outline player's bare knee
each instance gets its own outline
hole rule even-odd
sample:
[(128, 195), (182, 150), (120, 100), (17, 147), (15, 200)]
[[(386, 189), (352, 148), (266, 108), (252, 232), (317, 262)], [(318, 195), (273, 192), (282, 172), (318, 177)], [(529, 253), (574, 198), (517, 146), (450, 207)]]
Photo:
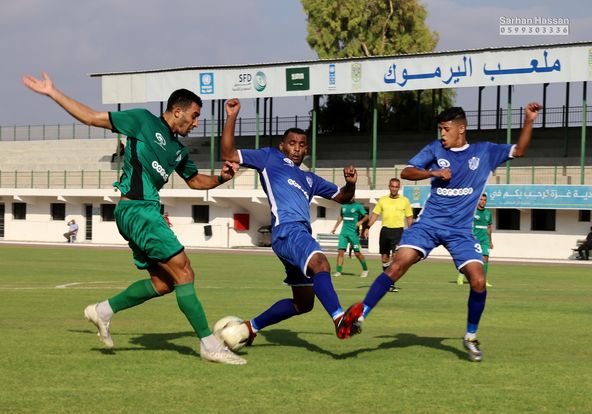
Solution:
[(321, 272), (330, 272), (330, 265), (325, 255), (321, 253), (315, 253), (310, 259), (308, 264), (308, 268), (315, 274)]

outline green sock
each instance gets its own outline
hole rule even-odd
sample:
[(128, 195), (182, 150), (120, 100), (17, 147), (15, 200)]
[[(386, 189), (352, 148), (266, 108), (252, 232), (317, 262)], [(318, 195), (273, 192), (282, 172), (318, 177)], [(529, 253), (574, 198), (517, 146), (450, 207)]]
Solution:
[(336, 272), (337, 272), (341, 273), (342, 269), (343, 266), (341, 265), (337, 265), (336, 268)]
[(191, 282), (186, 284), (175, 285), (175, 289), (178, 306), (185, 315), (199, 338), (203, 338), (211, 335), (211, 331), (209, 327), (205, 313), (195, 291), (194, 284)]
[(364, 271), (367, 271), (368, 269), (367, 265), (365, 260), (360, 260), (360, 262)]
[(488, 262), (484, 262), (483, 266), (484, 268), (484, 272), (485, 276), (487, 276), (488, 270)]
[(108, 301), (114, 313), (140, 304), (155, 297), (160, 296), (158, 292), (155, 289), (150, 279), (142, 279), (144, 280), (139, 280), (133, 283), (124, 290), (111, 298)]

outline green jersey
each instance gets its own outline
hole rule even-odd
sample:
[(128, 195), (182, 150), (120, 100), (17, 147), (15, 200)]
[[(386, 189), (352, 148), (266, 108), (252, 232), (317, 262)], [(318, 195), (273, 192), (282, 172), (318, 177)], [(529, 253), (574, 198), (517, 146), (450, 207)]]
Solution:
[(473, 227), (473, 234), (477, 240), (481, 243), (485, 243), (489, 245), (488, 226), (492, 224), (492, 215), (490, 210), (486, 209), (482, 210), (476, 209), (474, 214)]
[(367, 212), (362, 205), (356, 202), (349, 204), (343, 204), (341, 207), (341, 216), (343, 221), (343, 225), (341, 233), (347, 232), (357, 234), (357, 224), (359, 220), (367, 214)]
[(119, 112), (110, 112), (109, 116), (114, 132), (125, 134), (128, 138), (125, 150), (121, 178), (113, 184), (120, 190), (122, 195), (134, 200), (160, 201), (158, 192), (168, 180), (174, 170), (186, 181), (198, 173), (196, 165), (188, 158), (188, 151), (178, 140), (162, 117), (157, 117), (145, 109), (134, 109)]

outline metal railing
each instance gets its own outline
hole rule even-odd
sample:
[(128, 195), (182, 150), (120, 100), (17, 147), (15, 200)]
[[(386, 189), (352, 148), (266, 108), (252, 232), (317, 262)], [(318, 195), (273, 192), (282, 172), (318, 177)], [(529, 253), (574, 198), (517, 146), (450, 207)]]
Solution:
[[(107, 189), (112, 187), (112, 183), (118, 180), (117, 171), (112, 170), (104, 171), (0, 171), (0, 188), (15, 189)], [(509, 171), (500, 166), (490, 178), (489, 184), (558, 184), (567, 185), (592, 184), (592, 166), (585, 166), (584, 171), (584, 183), (580, 182), (581, 167), (577, 166), (560, 167), (556, 166), (533, 166), (529, 167), (511, 167)], [(357, 189), (388, 188), (388, 183), (391, 177), (398, 177), (404, 165), (388, 168), (376, 168), (376, 186), (372, 186), (373, 172), (371, 168), (358, 168)], [(232, 180), (221, 187), (225, 188), (255, 189), (255, 172), (245, 168)], [(314, 173), (330, 181), (340, 184), (343, 180), (341, 168), (318, 168)], [(184, 189), (188, 188), (183, 179), (173, 174), (170, 180), (163, 188), (168, 189)], [(408, 182), (403, 179), (403, 184), (416, 184), (416, 182)], [(429, 184), (429, 180), (425, 180), (425, 185)], [(220, 172), (216, 169), (214, 175)]]
[[(116, 138), (117, 134), (104, 129), (74, 123), (72, 124), (42, 125), (8, 125), (0, 126), (0, 141), (64, 140), (69, 139), (97, 139)], [(582, 106), (568, 107), (562, 106), (545, 108), (544, 112), (536, 120), (535, 127), (580, 127), (582, 122)], [(311, 115), (297, 115), (293, 116), (276, 116), (271, 119), (259, 118), (259, 135), (281, 135), (287, 128), (296, 127), (304, 129), (309, 128), (311, 121)], [(482, 110), (480, 114), (477, 110), (470, 110), (466, 111), (469, 129), (496, 129), (505, 129), (507, 125), (507, 109), (500, 108), (499, 110)], [(190, 136), (199, 136), (208, 137), (212, 135), (212, 127), (215, 135), (219, 135), (222, 127), (216, 119), (202, 118), (198, 126)], [(256, 134), (257, 126), (257, 118), (238, 118), (236, 128), (236, 136), (252, 136)], [(523, 108), (512, 108), (512, 127), (519, 128), (522, 124), (524, 113)], [(587, 106), (586, 117), (586, 124), (592, 127), (592, 106)]]
[[(0, 126), (0, 141), (19, 141), (52, 140), (91, 139), (98, 139), (117, 138), (117, 134), (102, 128), (73, 123), (74, 124), (40, 125), (22, 125)], [(285, 117), (276, 116), (264, 124), (262, 119), (259, 120), (259, 135), (280, 135), (287, 129), (294, 127), (305, 129), (309, 128), (311, 116), (307, 115)], [(209, 137), (213, 127), (215, 133), (221, 132), (221, 126), (219, 127), (217, 121), (205, 118), (200, 120), (198, 127), (191, 133), (190, 137), (200, 136)], [(257, 128), (256, 118), (238, 118), (236, 126), (236, 135), (240, 136), (244, 135), (249, 136), (255, 135)]]

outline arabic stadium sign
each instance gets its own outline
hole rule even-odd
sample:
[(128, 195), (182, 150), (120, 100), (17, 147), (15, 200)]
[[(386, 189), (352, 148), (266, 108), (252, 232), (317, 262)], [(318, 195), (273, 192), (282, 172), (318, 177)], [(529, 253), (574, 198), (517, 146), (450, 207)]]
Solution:
[[(488, 208), (563, 209), (578, 209), (585, 210), (592, 209), (592, 185), (487, 185), (484, 192), (488, 194)], [(408, 185), (403, 188), (403, 195), (407, 197), (413, 207), (422, 207), (430, 194), (431, 187), (426, 185), (418, 186)]]
[[(488, 86), (574, 82), (592, 80), (592, 41), (582, 43), (445, 52), (393, 56), (272, 64), (170, 69), (144, 72), (95, 74), (90, 76), (102, 76), (102, 100), (104, 104), (152, 102), (162, 102), (167, 100), (171, 90), (185, 88), (202, 94), (205, 99), (253, 98), (358, 93)], [(255, 78), (257, 73), (264, 73), (266, 78), (265, 89), (243, 88), (238, 90), (234, 86), (238, 77), (246, 74)], [(212, 81), (204, 85), (204, 79)]]

